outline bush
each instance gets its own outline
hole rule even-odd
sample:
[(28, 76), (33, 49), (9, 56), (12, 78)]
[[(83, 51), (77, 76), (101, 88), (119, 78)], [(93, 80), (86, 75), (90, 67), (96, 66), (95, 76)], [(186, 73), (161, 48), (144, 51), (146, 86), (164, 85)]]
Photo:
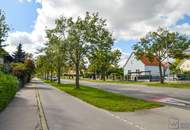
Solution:
[(0, 71), (0, 111), (2, 111), (8, 104), (15, 95), (18, 89), (18, 82), (17, 78), (11, 75), (5, 74), (4, 73)]
[(32, 60), (25, 60), (25, 62), (17, 62), (11, 63), (12, 73), (12, 74), (18, 78), (20, 82), (19, 85), (20, 88), (23, 88), (25, 83), (26, 83), (30, 82), (31, 78), (31, 76), (33, 73), (35, 68), (34, 63)]

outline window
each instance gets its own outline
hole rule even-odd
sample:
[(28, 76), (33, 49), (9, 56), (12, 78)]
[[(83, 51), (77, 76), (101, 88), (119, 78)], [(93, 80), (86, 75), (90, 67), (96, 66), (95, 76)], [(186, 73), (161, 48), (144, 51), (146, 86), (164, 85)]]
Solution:
[(0, 58), (0, 64), (3, 64), (3, 58)]

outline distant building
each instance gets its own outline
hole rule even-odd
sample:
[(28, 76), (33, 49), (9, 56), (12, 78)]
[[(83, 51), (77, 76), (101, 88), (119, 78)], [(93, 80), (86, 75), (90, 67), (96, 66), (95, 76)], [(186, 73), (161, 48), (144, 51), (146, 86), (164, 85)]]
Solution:
[(10, 68), (11, 70), (10, 64), (13, 60), (13, 58), (8, 54), (9, 53), (4, 50), (5, 49), (0, 48), (0, 67), (1, 67), (6, 71), (10, 71)]
[(183, 59), (179, 65), (178, 65), (181, 71), (184, 72), (188, 72), (189, 71), (190, 73), (190, 59), (184, 59), (184, 61)]
[(3, 65), (4, 64), (4, 60), (3, 56), (1, 57), (0, 55), (0, 65)]
[[(139, 61), (135, 56), (134, 53), (131, 53), (131, 54), (124, 65), (123, 70), (124, 68), (124, 75), (127, 76), (131, 76), (131, 79), (137, 80), (138, 77), (140, 77), (144, 76), (148, 78), (151, 78), (147, 76), (151, 76), (158, 77), (160, 76), (159, 69), (159, 63), (156, 58), (152, 58), (154, 59), (152, 61), (148, 61), (150, 60), (145, 56), (143, 54)], [(163, 75), (168, 75), (169, 71), (168, 73), (168, 68), (166, 63), (162, 63), (162, 70), (164, 70), (163, 73), (164, 71)]]
[[(189, 71), (190, 73), (190, 59), (186, 59), (182, 60), (178, 66), (182, 72), (188, 72)], [(188, 55), (190, 55), (190, 48), (189, 48), (185, 50), (184, 53)]]

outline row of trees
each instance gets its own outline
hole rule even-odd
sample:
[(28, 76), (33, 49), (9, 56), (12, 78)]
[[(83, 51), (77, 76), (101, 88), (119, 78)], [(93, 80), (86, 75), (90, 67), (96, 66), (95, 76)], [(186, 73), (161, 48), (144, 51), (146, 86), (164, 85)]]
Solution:
[(4, 60), (6, 55), (7, 56), (11, 57), (10, 58), (5, 60), (10, 60), (7, 62), (9, 63), (3, 63), (5, 64), (1, 71), (9, 72), (10, 73), (14, 75), (19, 79), (20, 83), (20, 87), (23, 87), (25, 82), (29, 82), (34, 71), (35, 65), (34, 67), (34, 62), (32, 60), (30, 56), (31, 55), (26, 53), (22, 50), (22, 46), (20, 43), (19, 45), (13, 55), (14, 56), (9, 56), (9, 55), (3, 48), (3, 47), (7, 46), (2, 42), (6, 41), (7, 36), (10, 29), (7, 23), (6, 22), (5, 14), (0, 8), (0, 56), (4, 58)]
[(99, 17), (98, 13), (91, 14), (87, 12), (84, 18), (79, 17), (75, 20), (71, 17), (69, 18), (61, 17), (55, 20), (55, 28), (46, 30), (47, 37), (48, 41), (45, 48), (41, 50), (45, 53), (39, 56), (36, 62), (37, 68), (37, 72), (41, 74), (48, 75), (52, 75), (55, 71), (57, 74), (59, 84), (60, 82), (60, 78), (62, 73), (68, 71), (68, 69), (75, 70), (76, 78), (76, 88), (79, 88), (79, 82), (80, 70), (84, 68), (86, 64), (90, 64), (89, 65), (90, 70), (101, 75), (102, 79), (105, 79), (106, 74), (111, 67), (118, 67), (117, 64), (121, 54), (119, 50), (112, 50), (114, 40), (112, 37), (112, 33), (110, 33), (106, 27), (106, 20)]

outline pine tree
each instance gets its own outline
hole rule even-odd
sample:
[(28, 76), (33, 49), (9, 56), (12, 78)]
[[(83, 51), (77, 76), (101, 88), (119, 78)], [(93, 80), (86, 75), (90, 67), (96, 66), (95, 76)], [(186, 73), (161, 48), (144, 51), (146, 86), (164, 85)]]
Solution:
[(13, 53), (14, 61), (17, 62), (24, 62), (26, 54), (25, 53), (22, 49), (22, 44), (20, 43), (17, 48), (17, 50)]

